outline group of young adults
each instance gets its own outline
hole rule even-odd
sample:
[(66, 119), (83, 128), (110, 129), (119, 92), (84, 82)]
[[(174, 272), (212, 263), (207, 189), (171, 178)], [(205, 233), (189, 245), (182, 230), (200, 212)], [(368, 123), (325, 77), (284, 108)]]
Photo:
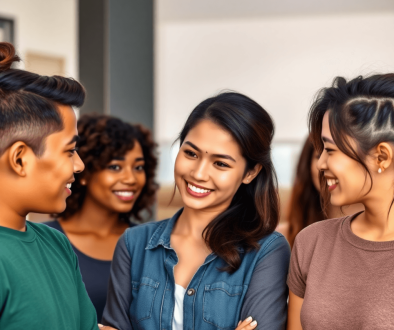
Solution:
[[(58, 76), (48, 77), (10, 67), (19, 59), (12, 44), (0, 42), (0, 260), (0, 328), (5, 330), (34, 329), (187, 329), (211, 330), (216, 329), (305, 329), (394, 329), (391, 273), (394, 267), (391, 255), (394, 245), (393, 181), (394, 175), (394, 73), (352, 79), (336, 78), (332, 86), (321, 90), (309, 113), (310, 137), (304, 146), (288, 211), (289, 225), (286, 238), (276, 231), (280, 214), (277, 181), (270, 153), (274, 130), (273, 120), (262, 107), (245, 95), (233, 92), (222, 93), (203, 101), (192, 111), (179, 135), (179, 149), (174, 168), (175, 187), (179, 190), (184, 206), (170, 219), (136, 225), (129, 219), (141, 219), (141, 213), (151, 210), (157, 188), (154, 176), (157, 163), (154, 143), (148, 130), (106, 115), (84, 115), (77, 121), (72, 107), (83, 105), (85, 89), (75, 80)], [(29, 212), (53, 214), (55, 220), (42, 225), (25, 221)]]

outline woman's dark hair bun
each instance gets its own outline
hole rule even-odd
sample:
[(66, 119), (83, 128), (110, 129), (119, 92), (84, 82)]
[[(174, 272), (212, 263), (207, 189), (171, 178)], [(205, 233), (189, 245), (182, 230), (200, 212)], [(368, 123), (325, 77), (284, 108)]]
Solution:
[(14, 46), (10, 43), (6, 42), (0, 42), (0, 72), (3, 72), (10, 69), (13, 62), (19, 62), (20, 60), (19, 56), (16, 55)]

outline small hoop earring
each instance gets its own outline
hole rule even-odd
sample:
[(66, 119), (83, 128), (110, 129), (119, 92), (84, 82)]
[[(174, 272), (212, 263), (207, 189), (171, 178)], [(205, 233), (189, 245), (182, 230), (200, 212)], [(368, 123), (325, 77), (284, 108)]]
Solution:
[(378, 170), (379, 175), (381, 172), (382, 174), (382, 169), (380, 167)]

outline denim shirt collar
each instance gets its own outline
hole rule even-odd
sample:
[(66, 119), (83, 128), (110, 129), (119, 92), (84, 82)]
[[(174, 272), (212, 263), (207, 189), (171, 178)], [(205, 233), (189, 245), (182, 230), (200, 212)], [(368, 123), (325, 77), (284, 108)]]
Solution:
[[(161, 245), (167, 249), (171, 249), (170, 242), (170, 237), (174, 226), (179, 217), (182, 213), (183, 212), (183, 208), (181, 208), (167, 222), (163, 221), (153, 234), (150, 239), (148, 244), (145, 249), (153, 249)], [(237, 247), (237, 250), (241, 253), (245, 253), (244, 248), (241, 247)]]
[(176, 222), (183, 211), (183, 208), (182, 208), (174, 214), (172, 218), (171, 218), (167, 221), (163, 221), (160, 225), (155, 231), (151, 237), (148, 244), (145, 249), (153, 249), (161, 245), (167, 249), (171, 249), (170, 242), (170, 238), (172, 231), (173, 228)]

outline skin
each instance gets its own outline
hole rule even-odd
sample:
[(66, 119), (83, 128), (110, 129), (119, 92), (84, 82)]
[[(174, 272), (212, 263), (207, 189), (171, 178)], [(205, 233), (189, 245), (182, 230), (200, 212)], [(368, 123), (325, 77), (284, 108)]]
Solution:
[[(342, 205), (342, 211), (340, 206), (331, 205), (328, 211), (328, 219), (336, 218), (345, 216), (353, 214), (358, 212), (364, 210), (364, 206), (360, 203), (348, 205)], [(320, 186), (319, 173), (318, 164), (319, 156), (315, 150), (311, 163), (311, 172), (313, 183), (316, 189), (320, 192)]]
[[(119, 213), (124, 213), (128, 212), (132, 209), (146, 182), (146, 177), (144, 169), (144, 158), (141, 146), (136, 140), (134, 148), (128, 152), (121, 158), (112, 160), (105, 169), (95, 172), (86, 179), (82, 178), (81, 182), (86, 184), (87, 192), (81, 209), (72, 216), (66, 220), (61, 220), (60, 224), (72, 244), (83, 253), (93, 258), (103, 260), (112, 260), (114, 251), (118, 240), (125, 230), (129, 227), (128, 224), (119, 221)], [(113, 191), (133, 191), (133, 198), (130, 200), (121, 200)]]
[[(360, 211), (364, 210), (364, 206), (359, 203), (358, 204), (346, 205), (341, 208), (336, 206), (330, 205), (328, 212), (327, 219), (337, 218), (356, 213)], [(313, 184), (317, 191), (320, 191), (319, 171), (317, 165), (319, 157), (318, 153), (315, 151), (312, 157), (310, 165), (310, 171), (312, 179)], [(279, 224), (276, 230), (281, 233), (286, 237), (288, 237), (289, 223), (285, 222)]]
[[(317, 163), (318, 169), (323, 172), (326, 180), (335, 179), (339, 181), (335, 189), (330, 191), (331, 196), (330, 200), (331, 204), (338, 207), (345, 205), (360, 203), (364, 206), (365, 211), (357, 216), (351, 223), (351, 229), (353, 233), (363, 239), (376, 242), (394, 240), (394, 212), (390, 211), (393, 194), (393, 188), (392, 184), (394, 175), (393, 154), (393, 146), (389, 143), (383, 142), (373, 148), (366, 157), (365, 162), (372, 176), (373, 184), (371, 190), (371, 180), (362, 166), (339, 150), (332, 137), (329, 124), (329, 111), (324, 116), (321, 136), (324, 144), (324, 150)], [(300, 320), (300, 316), (303, 300), (290, 291), (288, 313), (288, 324), (287, 329), (294, 330), (302, 329)], [(350, 144), (356, 149), (358, 143), (349, 137)], [(377, 171), (381, 168), (381, 174)]]
[(57, 105), (64, 122), (64, 129), (48, 136), (45, 142), (45, 150), (42, 156), (38, 158), (29, 146), (22, 141), (18, 141), (11, 145), (0, 158), (0, 175), (2, 182), (0, 190), (0, 226), (22, 231), (26, 231), (26, 215), (31, 212), (40, 213), (60, 213), (66, 208), (66, 199), (69, 195), (66, 189), (66, 185), (74, 180), (74, 174), (83, 171), (84, 165), (75, 150), (76, 139), (78, 135), (75, 114), (70, 106)]
[[(84, 169), (84, 165), (75, 149), (78, 136), (76, 117), (72, 107), (58, 104), (58, 109), (63, 120), (64, 129), (48, 136), (45, 141), (45, 152), (38, 158), (27, 144), (19, 140), (9, 147), (0, 158), (0, 175), (2, 182), (0, 190), (0, 226), (24, 232), (26, 228), (26, 217), (29, 212), (42, 213), (62, 213), (66, 207), (66, 199), (69, 195), (65, 185), (74, 181), (74, 173), (81, 173)], [(100, 326), (101, 330), (117, 330), (112, 328)]]
[[(246, 162), (237, 143), (230, 134), (219, 126), (207, 120), (203, 120), (190, 130), (181, 146), (176, 159), (174, 173), (176, 185), (180, 192), (184, 205), (184, 209), (173, 229), (171, 236), (171, 245), (178, 257), (178, 263), (174, 268), (175, 283), (186, 288), (199, 268), (211, 252), (202, 238), (202, 233), (205, 227), (217, 216), (229, 207), (232, 199), (241, 184), (249, 184), (257, 175), (261, 169), (260, 163), (245, 174)], [(212, 190), (207, 197), (198, 198), (189, 193), (186, 182)], [(254, 329), (257, 325), (251, 318), (242, 322), (235, 330)]]

